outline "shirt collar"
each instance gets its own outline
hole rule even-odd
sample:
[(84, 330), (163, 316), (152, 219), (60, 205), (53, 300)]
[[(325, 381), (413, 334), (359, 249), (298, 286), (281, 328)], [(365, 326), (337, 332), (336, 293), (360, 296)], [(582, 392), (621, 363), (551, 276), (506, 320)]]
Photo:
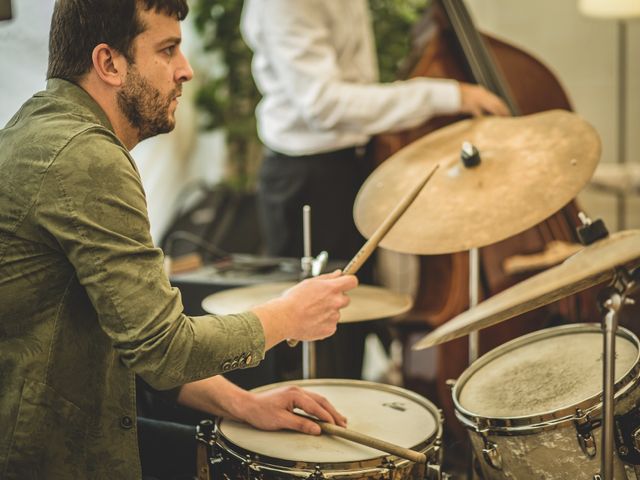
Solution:
[(114, 129), (105, 112), (91, 96), (89, 93), (76, 84), (66, 80), (58, 78), (52, 78), (47, 80), (46, 89), (46, 93), (64, 98), (81, 108), (88, 110), (93, 116), (95, 121), (111, 131), (115, 134)]

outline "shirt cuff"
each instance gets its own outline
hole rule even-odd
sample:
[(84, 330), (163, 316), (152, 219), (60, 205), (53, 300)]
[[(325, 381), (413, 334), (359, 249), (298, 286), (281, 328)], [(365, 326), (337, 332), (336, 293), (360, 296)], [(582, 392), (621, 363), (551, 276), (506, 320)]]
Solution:
[(446, 79), (420, 78), (416, 78), (409, 81), (414, 81), (423, 83), (425, 87), (430, 93), (430, 105), (433, 110), (433, 115), (446, 115), (459, 113), (461, 108), (461, 97), (459, 83), (457, 80)]

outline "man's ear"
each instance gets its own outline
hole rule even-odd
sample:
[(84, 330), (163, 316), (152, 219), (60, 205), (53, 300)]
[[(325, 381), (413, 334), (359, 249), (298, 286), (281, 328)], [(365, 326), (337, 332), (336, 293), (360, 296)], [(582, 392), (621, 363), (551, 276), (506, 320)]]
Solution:
[(92, 54), (92, 62), (95, 70), (100, 79), (111, 86), (118, 87), (123, 84), (127, 69), (127, 60), (122, 54), (115, 50), (105, 43), (101, 43), (94, 48)]

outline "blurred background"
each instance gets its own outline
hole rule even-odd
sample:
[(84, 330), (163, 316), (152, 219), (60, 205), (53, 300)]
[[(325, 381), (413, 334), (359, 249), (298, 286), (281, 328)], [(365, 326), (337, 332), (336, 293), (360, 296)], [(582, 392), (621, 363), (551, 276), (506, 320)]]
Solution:
[[(640, 20), (590, 17), (581, 12), (577, 0), (540, 0), (536, 2), (508, 2), (504, 0), (466, 0), (479, 30), (508, 42), (535, 56), (553, 71), (564, 87), (576, 112), (592, 124), (601, 136), (603, 148), (600, 167), (593, 180), (579, 196), (579, 202), (591, 216), (603, 218), (611, 231), (640, 227), (640, 38)], [(183, 25), (186, 52), (196, 72), (196, 79), (187, 85), (178, 112), (177, 128), (172, 133), (145, 141), (134, 149), (133, 155), (140, 168), (147, 193), (153, 238), (158, 241), (169, 226), (179, 206), (180, 193), (194, 180), (214, 184), (223, 181), (235, 188), (251, 190), (260, 152), (254, 133), (253, 108), (258, 98), (249, 71), (250, 54), (239, 37), (238, 24), (242, 1), (195, 0), (190, 2), (191, 13)], [(0, 21), (0, 124), (4, 125), (26, 99), (36, 91), (44, 88), (47, 58), (47, 37), (53, 0), (3, 0), (0, 15), (11, 14), (11, 19)], [(383, 79), (391, 80), (409, 46), (408, 28), (428, 2), (423, 0), (371, 0)], [(621, 86), (625, 109), (623, 121), (619, 115)], [(622, 158), (628, 165), (624, 168), (614, 168)], [(623, 60), (620, 56), (621, 47), (627, 49)], [(620, 137), (622, 126), (626, 135)]]

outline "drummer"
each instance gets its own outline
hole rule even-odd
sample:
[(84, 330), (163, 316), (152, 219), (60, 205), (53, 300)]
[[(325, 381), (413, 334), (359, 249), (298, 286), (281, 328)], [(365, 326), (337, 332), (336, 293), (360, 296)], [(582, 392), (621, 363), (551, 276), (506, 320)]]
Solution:
[(280, 298), (238, 315), (185, 317), (179, 293), (171, 287), (163, 268), (163, 253), (152, 245), (143, 187), (129, 152), (140, 140), (172, 130), (182, 85), (193, 77), (191, 68), (180, 49), (180, 22), (188, 12), (186, 0), (57, 0), (53, 14), (46, 90), (31, 97), (0, 133), (0, 325), (0, 470), (4, 478), (103, 478), (136, 479), (141, 477), (136, 431), (135, 380), (136, 374), (157, 389), (172, 390), (179, 402), (204, 411), (243, 420), (261, 429), (287, 428), (319, 435), (319, 426), (291, 413), (296, 406), (326, 421), (345, 426), (345, 419), (322, 396), (294, 388), (257, 395), (236, 387), (217, 374), (258, 364), (268, 349), (287, 338), (313, 340), (331, 336), (348, 297), (343, 293), (357, 286), (357, 278), (336, 272), (299, 283)]

